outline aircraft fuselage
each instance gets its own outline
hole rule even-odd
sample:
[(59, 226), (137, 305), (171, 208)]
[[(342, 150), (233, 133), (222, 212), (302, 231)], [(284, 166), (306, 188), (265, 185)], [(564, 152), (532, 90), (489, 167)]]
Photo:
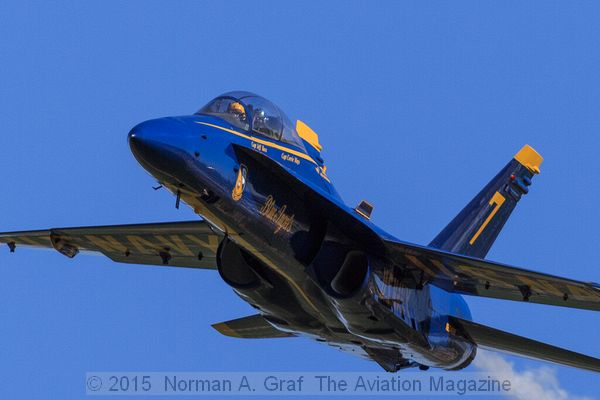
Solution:
[(277, 329), (317, 340), (360, 355), (375, 351), (398, 354), (397, 368), (416, 366), (456, 369), (466, 367), (475, 356), (476, 346), (452, 330), (448, 323), (449, 314), (470, 320), (469, 309), (461, 297), (425, 283), (420, 284), (417, 277), (402, 274), (389, 258), (380, 257), (378, 236), (390, 236), (344, 205), (327, 176), (318, 154), (238, 129), (219, 118), (207, 114), (151, 120), (138, 125), (131, 131), (129, 139), (133, 153), (148, 172), (225, 236), (218, 253), (219, 273), (241, 298), (257, 309)]

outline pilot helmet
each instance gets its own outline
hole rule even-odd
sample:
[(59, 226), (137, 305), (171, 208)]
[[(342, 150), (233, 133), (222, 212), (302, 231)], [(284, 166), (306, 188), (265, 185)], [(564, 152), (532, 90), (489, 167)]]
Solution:
[(239, 114), (242, 115), (246, 114), (244, 106), (239, 102), (235, 101), (229, 105), (229, 111), (235, 114)]

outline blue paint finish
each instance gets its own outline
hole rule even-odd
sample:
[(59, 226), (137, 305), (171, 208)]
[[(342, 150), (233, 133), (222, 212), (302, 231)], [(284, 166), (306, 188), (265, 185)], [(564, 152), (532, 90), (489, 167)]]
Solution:
[[(143, 122), (132, 129), (129, 139), (133, 153), (146, 170), (174, 192), (181, 190), (184, 194), (183, 199), (201, 215), (231, 236), (232, 240), (251, 254), (260, 254), (261, 274), (269, 284), (259, 290), (234, 289), (241, 297), (275, 320), (270, 322), (281, 330), (356, 347), (371, 346), (380, 350), (399, 349), (399, 357), (404, 358), (407, 366), (425, 365), (450, 369), (466, 367), (474, 355), (476, 345), (446, 330), (449, 316), (471, 319), (467, 303), (460, 296), (426, 284), (420, 288), (398, 276), (398, 268), (386, 255), (381, 241), (396, 239), (345, 205), (330, 182), (320, 174), (321, 155), (307, 143), (302, 148), (255, 133), (250, 125), (246, 130), (226, 118), (200, 113), (192, 116), (170, 117)], [(332, 266), (341, 265), (352, 249), (364, 251), (371, 261), (363, 283), (354, 291), (343, 296), (332, 291), (329, 283), (338, 272)], [(240, 200), (231, 197), (242, 164), (247, 169), (246, 184)], [(379, 315), (379, 319), (366, 317), (370, 312), (364, 304)], [(277, 287), (274, 294), (266, 286)]]
[[(522, 196), (528, 193), (528, 187), (532, 182), (533, 173), (513, 158), (465, 207), (433, 240), (429, 246), (455, 253), (481, 258), (485, 257)], [(494, 218), (472, 244), (471, 242), (479, 229), (497, 205), (490, 205), (489, 201), (497, 192), (503, 200), (503, 204), (497, 211)]]

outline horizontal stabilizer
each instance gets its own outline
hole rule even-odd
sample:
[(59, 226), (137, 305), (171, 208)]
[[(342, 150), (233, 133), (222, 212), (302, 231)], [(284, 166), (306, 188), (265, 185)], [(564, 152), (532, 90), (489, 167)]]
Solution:
[(595, 358), (540, 342), (469, 321), (456, 318), (450, 316), (450, 322), (452, 326), (474, 342), (480, 347), (512, 354), (525, 357), (548, 361), (559, 364), (588, 370), (596, 372), (600, 372), (600, 359)]
[(211, 326), (222, 334), (229, 337), (254, 339), (267, 338), (275, 338), (292, 337), (293, 335), (286, 332), (279, 331), (266, 321), (261, 314), (254, 315), (215, 324)]
[(137, 264), (160, 265), (206, 269), (216, 269), (216, 251), (222, 236), (215, 233), (206, 222), (202, 221), (106, 226), (71, 228), (57, 228), (45, 230), (0, 233), (0, 243), (6, 243), (12, 252), (21, 247), (52, 248), (64, 255), (71, 258), (82, 252), (101, 253), (116, 262)]

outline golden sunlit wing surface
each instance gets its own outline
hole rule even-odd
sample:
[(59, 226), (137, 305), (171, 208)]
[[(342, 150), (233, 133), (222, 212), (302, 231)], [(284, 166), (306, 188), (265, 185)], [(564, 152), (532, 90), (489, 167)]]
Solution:
[(600, 285), (593, 283), (587, 283), (501, 264), (495, 262), (433, 249), (407, 243), (386, 241), (388, 249), (396, 262), (409, 268), (418, 275), (422, 275), (424, 281), (430, 282), (450, 292), (470, 295), (567, 307), (600, 311)]
[(89, 252), (103, 254), (115, 262), (152, 265), (160, 265), (206, 269), (216, 269), (216, 252), (221, 236), (213, 231), (205, 221), (103, 226), (96, 227), (56, 228), (44, 230), (0, 233), (0, 243), (5, 243), (11, 251), (17, 251), (21, 247), (49, 248), (54, 249), (66, 256), (72, 258), (80, 252)]

